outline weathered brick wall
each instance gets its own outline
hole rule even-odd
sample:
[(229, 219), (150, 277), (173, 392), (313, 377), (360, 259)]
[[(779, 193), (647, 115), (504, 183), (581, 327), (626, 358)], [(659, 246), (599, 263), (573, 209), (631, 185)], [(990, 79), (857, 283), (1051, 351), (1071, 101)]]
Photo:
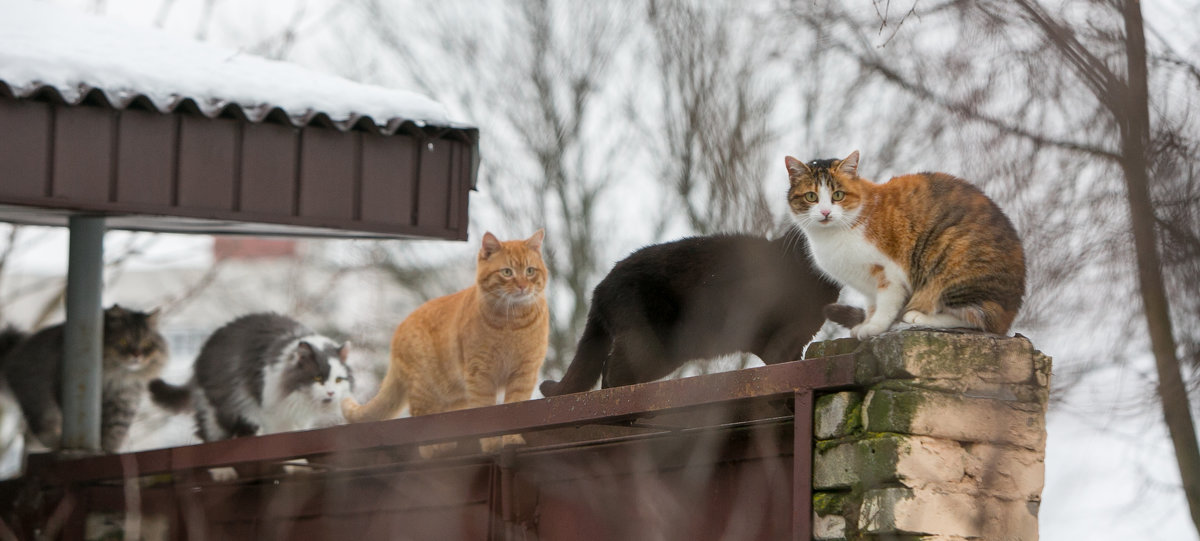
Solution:
[(1044, 476), (1045, 420), (1051, 362), (1023, 337), (1005, 338), (986, 334), (930, 331), (905, 331), (886, 334), (861, 344), (851, 339), (812, 344), (806, 356), (814, 357), (856, 350), (858, 383), (854, 389), (818, 397), (815, 411), (814, 494), (814, 537), (818, 539), (915, 539), (946, 540), (975, 539), (1034, 540), (1038, 538), (1037, 515)]

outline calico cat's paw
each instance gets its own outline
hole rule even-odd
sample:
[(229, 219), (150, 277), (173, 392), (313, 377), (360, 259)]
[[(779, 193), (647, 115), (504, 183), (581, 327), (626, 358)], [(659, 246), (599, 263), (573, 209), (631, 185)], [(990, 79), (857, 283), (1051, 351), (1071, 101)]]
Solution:
[(869, 338), (880, 334), (889, 329), (889, 323), (872, 320), (869, 320), (851, 329), (851, 335), (861, 340)]

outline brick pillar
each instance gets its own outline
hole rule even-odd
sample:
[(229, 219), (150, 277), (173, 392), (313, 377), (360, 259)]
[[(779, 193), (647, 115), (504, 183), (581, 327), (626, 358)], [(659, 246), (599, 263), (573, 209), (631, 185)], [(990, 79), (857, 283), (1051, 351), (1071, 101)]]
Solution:
[(1044, 476), (1045, 420), (1051, 362), (1023, 337), (1007, 338), (976, 333), (905, 331), (885, 334), (863, 343), (848, 339), (814, 344), (807, 354), (808, 358), (856, 350), (858, 383), (854, 389), (817, 397), (814, 422), (815, 444), (813, 477), (814, 539), (916, 539), (945, 540), (978, 539), (1033, 540), (1038, 538), (1037, 515)]

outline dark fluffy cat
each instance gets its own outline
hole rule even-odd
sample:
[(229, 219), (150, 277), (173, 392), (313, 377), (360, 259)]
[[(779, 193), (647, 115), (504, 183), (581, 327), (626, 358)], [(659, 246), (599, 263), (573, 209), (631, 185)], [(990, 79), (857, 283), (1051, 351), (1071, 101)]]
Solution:
[[(106, 452), (118, 452), (123, 444), (148, 381), (158, 376), (168, 357), (166, 341), (157, 330), (158, 310), (146, 313), (130, 310), (114, 305), (104, 311), (101, 430), (101, 447)], [(60, 365), (63, 353), (63, 324), (58, 324), (44, 329), (20, 341), (4, 356), (2, 370), (20, 404), (30, 429), (42, 444), (52, 449), (59, 448), (62, 426)]]
[(690, 360), (710, 358), (729, 353), (750, 352), (770, 364), (800, 359), (804, 347), (825, 322), (821, 307), (836, 300), (840, 289), (814, 271), (807, 257), (804, 238), (795, 234), (769, 241), (762, 237), (734, 234), (695, 237), (644, 247), (616, 264), (594, 290), (587, 321), (574, 358), (561, 382), (545, 381), (540, 388), (545, 397), (589, 390), (601, 375), (603, 388), (659, 380)]
[(341, 412), (341, 401), (349, 395), (352, 388), (352, 375), (345, 363), (349, 350), (349, 343), (340, 344), (311, 330), (289, 317), (271, 313), (260, 313), (240, 317), (218, 329), (206, 340), (195, 362), (193, 380), (185, 387), (172, 386), (158, 379), (150, 384), (153, 399), (168, 409), (179, 410), (190, 404), (195, 408), (197, 436), (206, 441), (328, 426), (345, 422)]

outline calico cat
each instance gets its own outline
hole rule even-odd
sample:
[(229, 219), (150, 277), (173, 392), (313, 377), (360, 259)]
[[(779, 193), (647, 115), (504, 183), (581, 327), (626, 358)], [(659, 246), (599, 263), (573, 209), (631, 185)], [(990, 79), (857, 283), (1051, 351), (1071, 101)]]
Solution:
[(158, 379), (151, 383), (151, 393), (156, 402), (170, 410), (181, 411), (190, 404), (195, 409), (196, 435), (205, 441), (324, 427), (344, 423), (339, 404), (352, 392), (353, 377), (346, 363), (349, 346), (315, 333), (291, 318), (273, 313), (259, 313), (240, 317), (221, 327), (206, 340), (194, 364), (194, 376), (186, 387), (173, 386)]
[[(544, 292), (549, 277), (541, 253), (544, 232), (540, 230), (526, 240), (500, 241), (490, 233), (485, 234), (478, 254), (475, 284), (456, 293), (431, 300), (420, 306), (399, 324), (393, 336), (387, 373), (376, 396), (362, 406), (348, 398), (342, 403), (345, 416), (351, 422), (374, 421), (395, 417), (407, 403), (413, 416), (495, 404), (499, 390), (504, 392), (504, 404), (530, 398), (547, 350), (549, 333), (549, 314)], [(491, 451), (500, 445), (495, 438), (484, 440), (484, 451)], [(506, 437), (506, 442), (518, 442), (519, 438)]]
[(804, 237), (793, 233), (773, 240), (749, 235), (723, 235), (695, 237), (644, 247), (616, 264), (594, 290), (587, 320), (575, 354), (561, 382), (544, 381), (540, 388), (546, 397), (590, 390), (599, 377), (604, 388), (652, 381), (666, 376), (688, 361), (739, 352), (751, 352), (768, 364), (801, 359), (803, 349), (824, 323), (821, 307), (836, 300), (840, 289), (813, 270), (806, 254)]
[[(137, 312), (114, 305), (103, 312), (101, 447), (106, 452), (117, 453), (123, 444), (148, 382), (159, 375), (168, 357), (167, 342), (157, 330), (159, 311)], [(60, 362), (63, 354), (63, 323), (42, 330), (20, 341), (3, 359), (3, 371), (24, 412), (29, 428), (43, 446), (53, 449), (59, 448), (62, 427)]]
[(963, 180), (943, 173), (921, 173), (896, 177), (881, 185), (857, 177), (858, 151), (843, 160), (815, 160), (806, 164), (788, 155), (785, 161), (790, 179), (788, 201), (796, 224), (808, 238), (814, 263), (830, 277), (857, 290), (868, 299), (866, 320), (850, 329), (855, 338), (864, 338), (884, 332), (898, 319), (907, 324), (938, 328), (968, 328), (1006, 335), (1022, 303), (1025, 287), (1025, 268), (1022, 244), (1013, 226), (1000, 208), (977, 188)]

